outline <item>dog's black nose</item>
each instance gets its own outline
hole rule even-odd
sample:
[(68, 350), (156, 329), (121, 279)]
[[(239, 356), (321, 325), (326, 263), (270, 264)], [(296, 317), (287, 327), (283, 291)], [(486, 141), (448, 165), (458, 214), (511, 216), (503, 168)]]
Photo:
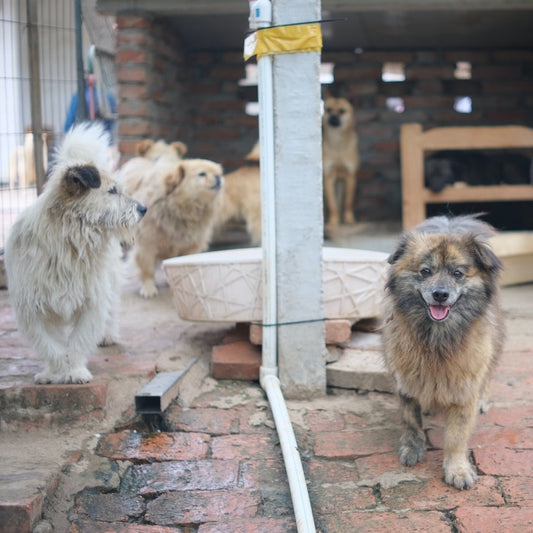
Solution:
[(137, 210), (138, 212), (141, 216), (142, 217), (144, 216), (147, 210), (147, 207), (141, 204), (138, 204), (137, 206)]
[(433, 290), (432, 295), (435, 301), (440, 303), (444, 302), (448, 299), (449, 295), (449, 293), (446, 289), (442, 289), (441, 288)]
[(341, 122), (339, 117), (336, 115), (331, 115), (328, 120), (329, 125), (335, 127), (336, 127), (340, 126)]

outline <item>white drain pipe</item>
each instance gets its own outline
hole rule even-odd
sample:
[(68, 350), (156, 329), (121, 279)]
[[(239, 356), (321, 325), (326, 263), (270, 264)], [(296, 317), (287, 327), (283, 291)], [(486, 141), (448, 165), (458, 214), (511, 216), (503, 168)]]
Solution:
[[(272, 56), (268, 55), (258, 59), (258, 78), (260, 154), (262, 221), (263, 277), (263, 325), (263, 335), (262, 364), (260, 370), (260, 383), (267, 395), (278, 433), (289, 484), (297, 528), (299, 533), (312, 533), (316, 531), (306, 482), (295, 436), (282, 392), (278, 376), (277, 357), (277, 307), (276, 208), (274, 170), (274, 136)], [(250, 29), (269, 27), (272, 23), (271, 0), (250, 1)]]

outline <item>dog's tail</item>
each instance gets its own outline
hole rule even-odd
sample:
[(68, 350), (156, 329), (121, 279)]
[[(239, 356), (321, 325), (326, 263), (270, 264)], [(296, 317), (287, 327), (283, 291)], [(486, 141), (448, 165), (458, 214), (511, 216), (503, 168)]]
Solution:
[(84, 122), (72, 128), (67, 134), (63, 142), (56, 151), (55, 163), (58, 165), (65, 164), (86, 164), (90, 163), (101, 169), (109, 170), (108, 149), (110, 142), (109, 134), (105, 130), (102, 124), (95, 122)]

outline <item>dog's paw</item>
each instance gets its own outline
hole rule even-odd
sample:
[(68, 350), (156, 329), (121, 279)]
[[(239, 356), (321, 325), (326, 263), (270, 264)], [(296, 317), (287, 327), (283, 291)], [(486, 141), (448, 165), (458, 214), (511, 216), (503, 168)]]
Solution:
[(409, 442), (409, 443), (401, 445), (399, 451), (399, 459), (401, 464), (405, 466), (413, 466), (423, 460), (425, 456), (425, 446), (417, 444), (413, 442)]
[(120, 344), (120, 340), (118, 339), (116, 335), (110, 334), (108, 334), (104, 336), (104, 337), (98, 344), (98, 346), (103, 347), (111, 346), (113, 345)]
[(34, 379), (35, 383), (40, 384), (48, 384), (53, 383), (53, 378), (54, 376), (46, 370), (44, 371), (39, 373), (35, 375)]
[(352, 212), (350, 211), (346, 211), (344, 214), (344, 223), (348, 225), (356, 224), (355, 223), (355, 218)]
[(69, 380), (63, 382), (67, 383), (80, 384), (90, 382), (93, 378), (91, 373), (85, 366), (80, 368), (72, 369), (65, 377)]
[(142, 297), (147, 299), (150, 298), (154, 297), (158, 294), (158, 290), (153, 280), (148, 280), (150, 281), (145, 281), (142, 286), (139, 293)]
[(446, 483), (458, 489), (468, 489), (473, 485), (477, 478), (475, 467), (465, 458), (464, 459), (444, 461), (444, 479)]
[(37, 374), (35, 377), (35, 382), (41, 384), (80, 384), (90, 382), (93, 378), (91, 373), (86, 367), (80, 367), (61, 374), (54, 374), (47, 370)]

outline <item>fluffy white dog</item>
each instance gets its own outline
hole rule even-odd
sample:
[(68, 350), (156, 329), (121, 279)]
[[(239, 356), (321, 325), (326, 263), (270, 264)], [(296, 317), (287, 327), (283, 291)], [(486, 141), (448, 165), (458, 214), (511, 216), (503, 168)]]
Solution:
[(34, 377), (38, 383), (85, 383), (93, 377), (87, 367), (87, 358), (99, 343), (105, 345), (117, 340), (116, 307), (119, 300), (121, 256), (120, 242), (131, 238), (131, 229), (142, 217), (147, 209), (143, 205), (122, 193), (120, 186), (107, 171), (108, 138), (99, 124), (82, 124), (69, 131), (57, 153), (56, 161), (44, 191), (34, 204), (24, 211), (13, 227), (6, 246), (5, 260), (8, 279), (8, 286), (20, 330), (35, 350), (45, 358), (46, 364), (45, 370)]

